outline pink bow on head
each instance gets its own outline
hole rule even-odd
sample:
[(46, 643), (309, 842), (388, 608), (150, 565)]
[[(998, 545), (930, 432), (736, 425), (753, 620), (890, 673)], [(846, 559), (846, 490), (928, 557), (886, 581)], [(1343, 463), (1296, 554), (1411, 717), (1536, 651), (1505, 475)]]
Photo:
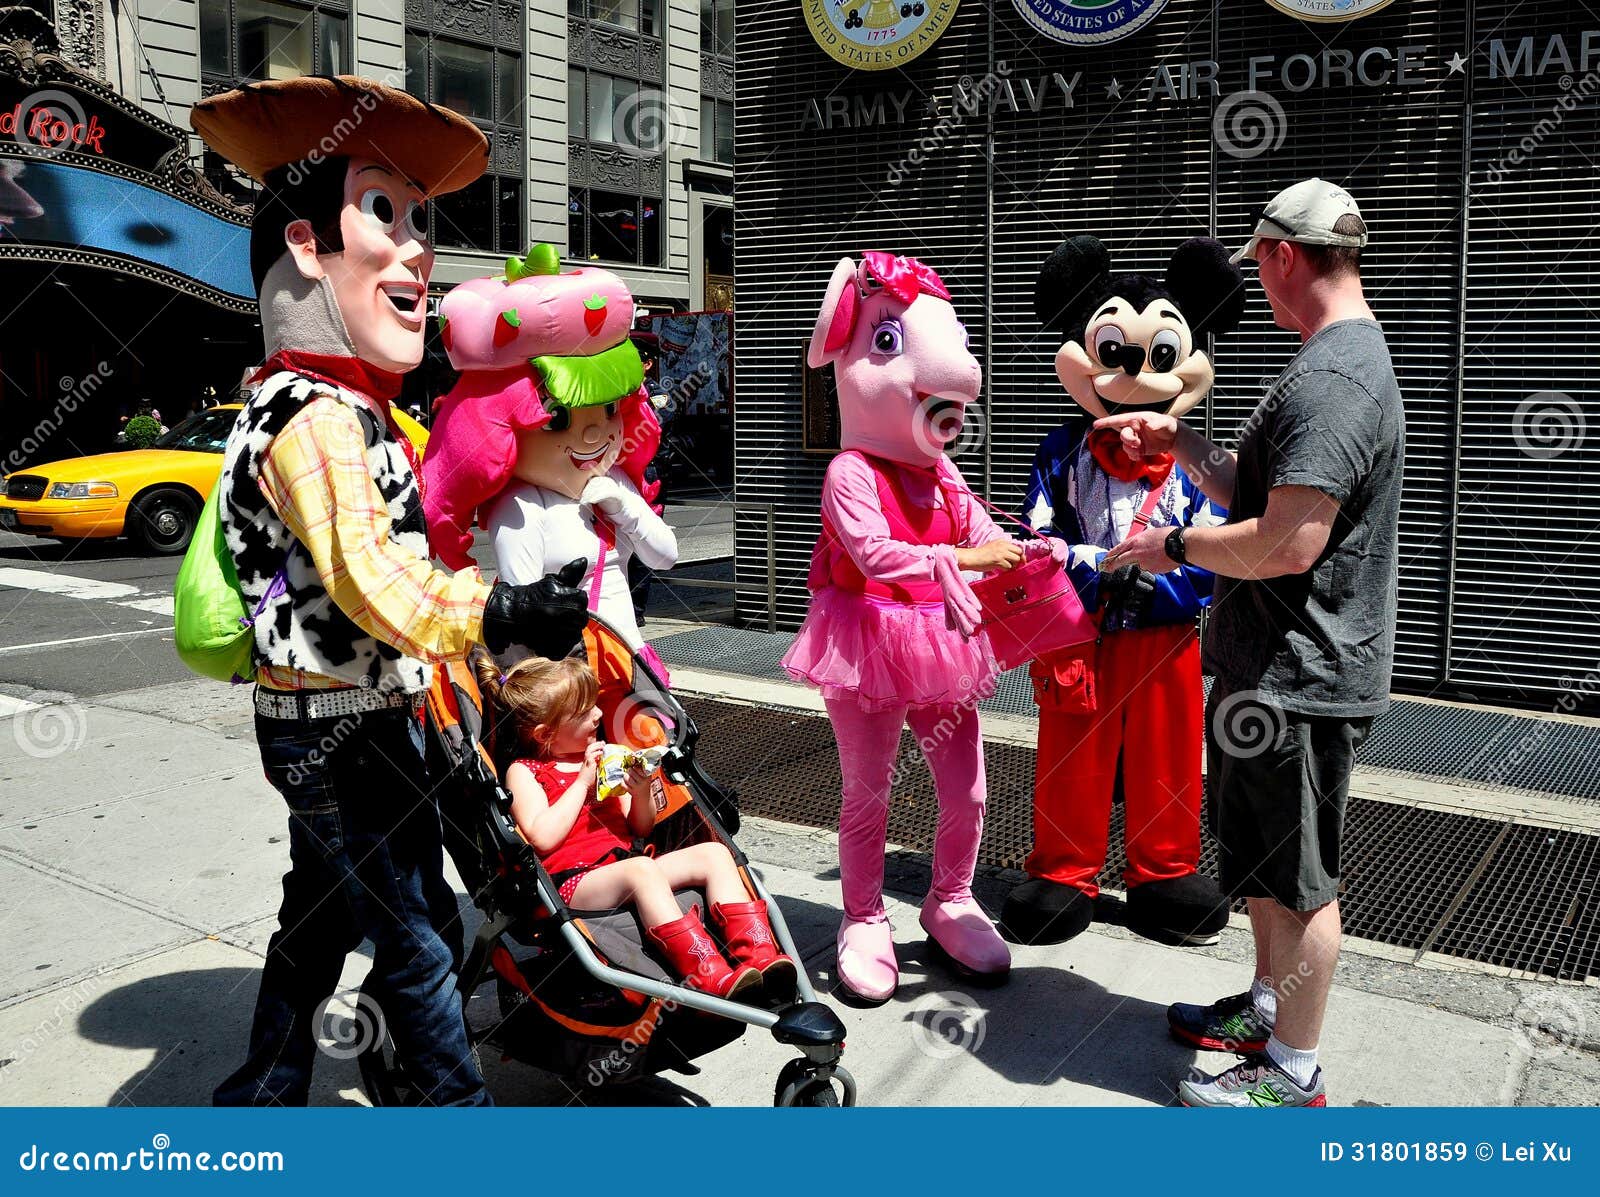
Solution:
[(915, 258), (894, 255), (885, 251), (868, 251), (862, 254), (863, 282), (869, 277), (879, 283), (893, 296), (903, 304), (910, 305), (920, 292), (948, 301), (952, 297), (935, 271)]

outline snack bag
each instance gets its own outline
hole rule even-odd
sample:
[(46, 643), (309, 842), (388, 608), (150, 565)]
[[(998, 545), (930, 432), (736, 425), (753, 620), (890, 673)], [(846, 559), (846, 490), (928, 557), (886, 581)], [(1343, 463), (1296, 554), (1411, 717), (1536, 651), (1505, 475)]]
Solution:
[(597, 773), (596, 801), (604, 801), (626, 792), (626, 773), (636, 763), (642, 764), (647, 772), (654, 772), (669, 750), (667, 746), (655, 746), (639, 749), (632, 749), (624, 746), (608, 744), (603, 753)]

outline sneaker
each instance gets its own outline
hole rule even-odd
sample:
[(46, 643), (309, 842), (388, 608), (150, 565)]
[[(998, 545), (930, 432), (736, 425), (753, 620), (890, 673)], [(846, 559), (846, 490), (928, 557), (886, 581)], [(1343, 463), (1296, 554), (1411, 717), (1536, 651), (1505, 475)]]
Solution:
[(1274, 1025), (1262, 1017), (1254, 1004), (1250, 991), (1219, 1000), (1208, 1007), (1176, 1002), (1167, 1008), (1169, 1027), (1173, 1035), (1182, 1041), (1202, 1049), (1243, 1053), (1263, 1052)]
[(1215, 1076), (1194, 1075), (1178, 1084), (1179, 1103), (1186, 1107), (1325, 1107), (1327, 1103), (1322, 1069), (1318, 1067), (1309, 1087), (1302, 1087), (1264, 1053), (1253, 1053), (1234, 1066)]

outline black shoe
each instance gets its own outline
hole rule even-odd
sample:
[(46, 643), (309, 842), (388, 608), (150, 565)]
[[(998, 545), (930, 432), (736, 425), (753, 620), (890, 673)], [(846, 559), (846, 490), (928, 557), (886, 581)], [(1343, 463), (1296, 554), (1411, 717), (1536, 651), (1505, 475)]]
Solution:
[(1209, 946), (1218, 942), (1221, 930), (1228, 924), (1229, 903), (1215, 880), (1196, 873), (1181, 877), (1144, 883), (1130, 888), (1126, 897), (1128, 927), (1147, 937), (1178, 946)]
[(1015, 887), (1004, 902), (998, 927), (1002, 935), (1013, 942), (1026, 945), (1044, 945), (1064, 942), (1083, 932), (1092, 922), (1095, 902), (1078, 888), (1039, 878), (1030, 878)]
[(1205, 1007), (1181, 1002), (1167, 1007), (1168, 1026), (1174, 1037), (1190, 1045), (1207, 1050), (1253, 1053), (1263, 1052), (1274, 1025), (1262, 1017), (1255, 1006), (1251, 992), (1224, 998)]

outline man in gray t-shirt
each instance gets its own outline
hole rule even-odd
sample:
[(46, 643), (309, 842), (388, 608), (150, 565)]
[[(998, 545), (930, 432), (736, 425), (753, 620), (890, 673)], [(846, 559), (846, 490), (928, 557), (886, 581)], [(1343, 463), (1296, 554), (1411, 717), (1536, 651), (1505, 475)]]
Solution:
[(1397, 532), (1404, 452), (1404, 414), (1390, 355), (1380, 326), (1369, 318), (1353, 318), (1332, 322), (1312, 335), (1247, 422), (1239, 439), (1230, 524), (1263, 517), (1271, 490), (1287, 486), (1310, 487), (1338, 504), (1327, 545), (1307, 572), (1257, 579), (1218, 576), (1204, 651), (1204, 668), (1231, 692), (1251, 691), (1283, 709), (1311, 715), (1354, 717), (1379, 714), (1387, 707), (1393, 656), (1397, 594)]
[(1317, 1048), (1340, 943), (1339, 892), (1341, 838), (1355, 752), (1388, 702), (1397, 602), (1397, 536), (1404, 453), (1404, 416), (1391, 356), (1361, 287), (1360, 256), (1368, 234), (1353, 198), (1334, 185), (1315, 178), (1288, 188), (1267, 205), (1241, 258), (1254, 259), (1278, 326), (1298, 332), (1303, 347), (1246, 424), (1235, 456), (1170, 416), (1147, 412), (1116, 415), (1097, 424), (1120, 429), (1123, 444), (1134, 458), (1169, 452), (1214, 502), (1228, 506), (1230, 519), (1221, 529), (1147, 529), (1108, 553), (1100, 567), (1108, 572), (1130, 564), (1157, 573), (1191, 562), (1218, 575), (1203, 660), (1214, 677), (1206, 718), (1209, 809), (1226, 890), (1247, 900), (1256, 942), (1256, 975), (1250, 991), (1203, 1006), (1178, 1003), (1167, 1010), (1172, 1034), (1197, 1047), (1248, 1052), (1241, 1063), (1216, 1076), (1180, 1082), (1183, 1105), (1262, 1106), (1327, 1104)]

